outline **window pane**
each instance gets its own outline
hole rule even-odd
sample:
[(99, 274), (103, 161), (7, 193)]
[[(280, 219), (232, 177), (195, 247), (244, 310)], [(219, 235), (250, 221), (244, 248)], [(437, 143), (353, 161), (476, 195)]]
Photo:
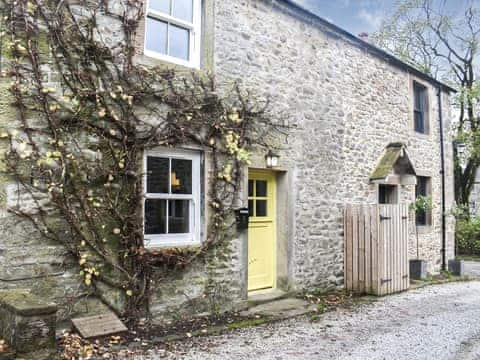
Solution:
[(177, 18), (190, 22), (193, 22), (193, 0), (172, 0), (174, 1), (173, 8), (173, 13), (172, 15)]
[(379, 204), (386, 204), (387, 202), (387, 197), (386, 190), (385, 186), (380, 185), (379, 188)]
[(149, 3), (149, 9), (165, 13), (169, 15), (171, 14), (171, 0), (150, 0)]
[(256, 200), (256, 217), (262, 217), (267, 216), (267, 201), (265, 200)]
[(417, 199), (419, 196), (428, 196), (428, 178), (426, 177), (417, 177), (416, 195)]
[(249, 216), (252, 217), (254, 216), (254, 202), (253, 200), (249, 200), (248, 203)]
[(256, 183), (256, 196), (259, 197), (266, 197), (267, 195), (267, 181), (259, 180), (257, 180)]
[(416, 225), (427, 225), (427, 215), (425, 210), (417, 210), (416, 215)]
[(417, 86), (415, 86), (414, 89), (414, 106), (415, 110), (421, 110), (421, 102), (422, 104), (421, 97), (421, 89)]
[(379, 203), (382, 204), (393, 204), (397, 203), (396, 194), (396, 187), (397, 186), (380, 184), (379, 187)]
[(192, 194), (192, 160), (172, 159), (171, 182), (171, 187), (172, 193), (177, 194)]
[(168, 200), (169, 208), (169, 216), (168, 218), (169, 234), (188, 233), (190, 232), (189, 222), (190, 206), (190, 200)]
[(163, 54), (167, 54), (167, 32), (168, 26), (166, 22), (161, 21), (148, 17), (146, 27), (146, 49)]
[(145, 234), (166, 234), (166, 200), (148, 199), (145, 202)]
[(418, 111), (416, 111), (414, 112), (415, 122), (415, 130), (418, 132), (423, 133), (425, 132), (424, 119), (423, 113)]
[[(429, 184), (430, 178), (426, 177), (417, 177), (417, 184), (415, 189), (416, 197), (417, 198), (421, 196), (430, 196), (429, 191)], [(421, 210), (417, 210), (416, 213), (416, 224), (419, 225), (426, 225), (429, 223), (430, 219), (430, 213), (429, 211)]]
[(147, 193), (169, 193), (169, 182), (168, 178), (169, 174), (169, 158), (150, 157), (150, 155), (147, 159)]
[(248, 195), (249, 197), (253, 197), (254, 195), (254, 182), (253, 180), (249, 180), (248, 183)]
[(189, 60), (189, 30), (170, 24), (169, 27), (169, 42), (170, 46), (169, 51), (169, 55), (178, 58), (185, 60)]

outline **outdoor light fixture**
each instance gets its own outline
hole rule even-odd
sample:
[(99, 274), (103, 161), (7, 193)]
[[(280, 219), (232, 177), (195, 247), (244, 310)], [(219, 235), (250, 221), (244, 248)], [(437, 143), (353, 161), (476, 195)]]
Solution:
[(460, 156), (464, 154), (466, 148), (466, 144), (462, 142), (455, 142), (455, 144), (457, 152)]
[(266, 164), (267, 168), (272, 168), (278, 166), (279, 155), (273, 153), (272, 150), (269, 150), (265, 157), (266, 161)]
[(454, 144), (460, 164), (462, 170), (465, 170), (466, 166), (467, 166), (464, 156), (466, 149), (466, 144), (463, 142), (456, 141)]

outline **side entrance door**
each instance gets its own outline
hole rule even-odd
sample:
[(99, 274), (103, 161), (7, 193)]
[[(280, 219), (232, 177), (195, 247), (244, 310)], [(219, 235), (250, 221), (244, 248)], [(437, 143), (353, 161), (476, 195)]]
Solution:
[(251, 291), (275, 287), (276, 248), (275, 229), (276, 210), (275, 205), (276, 184), (275, 175), (272, 171), (249, 169), (248, 194), (248, 201), (250, 217), (248, 236), (248, 290)]

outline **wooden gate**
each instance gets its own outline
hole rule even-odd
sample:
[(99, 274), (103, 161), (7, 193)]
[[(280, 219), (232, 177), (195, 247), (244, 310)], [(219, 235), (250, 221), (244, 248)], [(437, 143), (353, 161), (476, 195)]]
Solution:
[(344, 223), (345, 238), (344, 245), (344, 264), (346, 289), (358, 293), (363, 293), (379, 295), (384, 295), (402, 291), (407, 289), (409, 284), (408, 237), (408, 205), (404, 204), (386, 205), (347, 205), (345, 210)]

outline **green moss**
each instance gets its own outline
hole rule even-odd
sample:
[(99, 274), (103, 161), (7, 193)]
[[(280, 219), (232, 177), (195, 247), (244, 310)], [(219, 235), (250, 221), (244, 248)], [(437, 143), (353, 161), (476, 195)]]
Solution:
[(54, 304), (46, 302), (44, 298), (35, 295), (27, 291), (23, 290), (8, 290), (0, 292), (0, 303), (7, 307), (12, 311), (19, 314), (24, 315), (33, 315), (48, 314), (56, 312), (57, 306)]
[(370, 177), (371, 180), (377, 180), (386, 178), (390, 174), (391, 174), (394, 168), (395, 164), (400, 157), (403, 147), (391, 147), (387, 148), (382, 158), (374, 171)]
[(37, 296), (42, 299), (49, 299), (54, 298), (59, 285), (55, 277), (46, 277), (37, 280), (34, 284), (32, 288), (32, 292)]
[(257, 326), (264, 324), (268, 322), (268, 318), (262, 318), (258, 319), (249, 319), (236, 322), (228, 324), (225, 326), (229, 329), (239, 329), (248, 327)]

